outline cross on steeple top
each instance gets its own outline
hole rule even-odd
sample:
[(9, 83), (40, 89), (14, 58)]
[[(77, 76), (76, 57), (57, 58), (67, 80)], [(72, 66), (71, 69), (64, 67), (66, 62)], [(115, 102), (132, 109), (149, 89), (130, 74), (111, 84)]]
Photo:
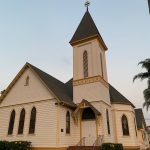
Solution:
[(88, 8), (90, 4), (90, 1), (89, 0), (85, 0), (85, 4), (84, 4), (87, 9), (88, 12)]

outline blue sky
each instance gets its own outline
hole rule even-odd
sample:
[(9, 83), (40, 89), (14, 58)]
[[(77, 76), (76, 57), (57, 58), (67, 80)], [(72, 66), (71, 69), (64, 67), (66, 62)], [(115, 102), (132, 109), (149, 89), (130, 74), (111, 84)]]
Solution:
[[(5, 89), (18, 72), (27, 61), (61, 80), (65, 82), (72, 77), (72, 47), (68, 44), (81, 19), (85, 12), (84, 0), (76, 0), (72, 1), (66, 0), (20, 0), (8, 0), (4, 1), (0, 1), (0, 90)], [(133, 84), (132, 80), (134, 75), (143, 70), (136, 64), (140, 61), (150, 57), (150, 16), (148, 10), (147, 0), (127, 0), (123, 1), (117, 0), (91, 0), (90, 12), (108, 48), (107, 55), (107, 63), (109, 82), (121, 92), (138, 107), (142, 107), (143, 99), (142, 91), (146, 88), (146, 81), (143, 82), (137, 81)], [(149, 114), (145, 111), (145, 117), (150, 119), (150, 112)]]

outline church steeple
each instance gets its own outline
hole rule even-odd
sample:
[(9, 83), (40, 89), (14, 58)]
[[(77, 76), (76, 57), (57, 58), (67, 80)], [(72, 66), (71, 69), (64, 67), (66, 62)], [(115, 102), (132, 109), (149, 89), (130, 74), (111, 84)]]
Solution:
[[(105, 53), (107, 49), (107, 48), (95, 24), (88, 10), (89, 9), (87, 9), (77, 29), (70, 42), (70, 43), (73, 47), (73, 93), (74, 101), (75, 103), (79, 103), (84, 99), (88, 100), (89, 101), (96, 101), (103, 100), (108, 102), (109, 104), (109, 93), (107, 81), (107, 73), (106, 60)], [(89, 91), (95, 94), (89, 94), (88, 91)], [(102, 93), (107, 93), (106, 95)]]
[(106, 51), (107, 49), (107, 47), (102, 38), (92, 18), (88, 10), (88, 8), (84, 15), (79, 25), (72, 38), (70, 42), (71, 45), (75, 45), (76, 43), (95, 38), (97, 38), (99, 41), (103, 46)]

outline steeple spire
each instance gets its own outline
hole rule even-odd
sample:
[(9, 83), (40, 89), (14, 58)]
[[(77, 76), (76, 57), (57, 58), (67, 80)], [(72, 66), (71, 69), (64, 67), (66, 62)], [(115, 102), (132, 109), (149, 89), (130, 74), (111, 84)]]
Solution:
[(70, 42), (71, 45), (73, 45), (79, 42), (91, 39), (92, 38), (97, 38), (102, 44), (105, 50), (107, 50), (107, 47), (104, 42), (94, 22), (88, 10), (89, 2), (90, 1), (86, 1), (85, 5), (87, 8), (87, 10), (84, 15), (79, 25), (72, 38)]

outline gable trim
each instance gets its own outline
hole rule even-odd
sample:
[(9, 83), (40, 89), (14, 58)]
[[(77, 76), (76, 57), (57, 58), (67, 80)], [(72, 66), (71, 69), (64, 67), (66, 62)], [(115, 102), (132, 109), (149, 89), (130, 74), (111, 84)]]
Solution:
[(44, 86), (48, 89), (49, 92), (54, 95), (54, 99), (55, 97), (58, 101), (58, 99), (55, 94), (51, 91), (50, 90), (38, 76), (35, 71), (31, 68), (29, 63), (26, 63), (23, 67), (19, 72), (8, 86), (2, 95), (1, 94), (0, 101), (0, 105), (9, 92), (20, 78), (27, 68), (29, 68), (38, 79), (40, 79), (40, 80)]
[(28, 67), (27, 62), (19, 72), (8, 86), (4, 91), (0, 98), (0, 103), (1, 103), (8, 93), (12, 88), (14, 85), (18, 80), (27, 68)]
[(7, 106), (3, 106), (1, 107), (0, 105), (0, 108), (4, 108), (11, 107), (24, 105), (36, 103), (41, 103), (47, 101), (56, 100), (57, 102), (56, 98), (53, 98), (51, 99), (39, 100), (37, 101), (24, 103), (11, 105)]
[(77, 106), (69, 104), (69, 102), (66, 102), (65, 100), (65, 102), (59, 98), (58, 97), (46, 84), (42, 79), (36, 72), (29, 63), (26, 63), (23, 67), (15, 77), (12, 82), (11, 82), (3, 93), (0, 97), (0, 105), (4, 99), (9, 92), (13, 87), (14, 85), (19, 79), (28, 67), (32, 72), (41, 82), (47, 89), (54, 97), (58, 102), (61, 106), (62, 105), (69, 107), (74, 108)]

